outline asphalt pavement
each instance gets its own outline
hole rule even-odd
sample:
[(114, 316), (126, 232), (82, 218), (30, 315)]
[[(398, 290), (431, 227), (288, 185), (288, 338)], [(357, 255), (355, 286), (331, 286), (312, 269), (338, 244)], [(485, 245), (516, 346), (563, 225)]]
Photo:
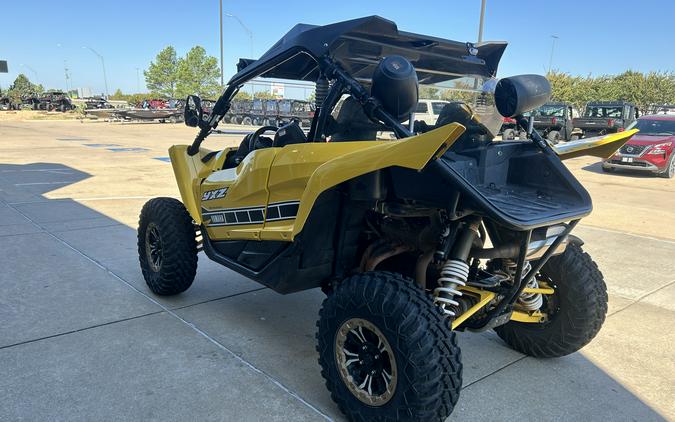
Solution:
[[(279, 421), (343, 420), (323, 384), (315, 350), (315, 321), (324, 294), (317, 290), (282, 296), (212, 262), (200, 253), (196, 282), (186, 293), (170, 298), (154, 296), (145, 285), (139, 269), (136, 247), (136, 226), (141, 206), (155, 196), (179, 197), (166, 150), (171, 144), (191, 142), (196, 132), (181, 125), (41, 121), (31, 122), (1, 121), (0, 136), (0, 421), (184, 420)], [(464, 387), (451, 421), (541, 420), (655, 421), (675, 418), (675, 181), (638, 174), (602, 174), (597, 158), (581, 158), (568, 161), (568, 165), (594, 197), (594, 214), (583, 220), (575, 233), (585, 239), (585, 249), (594, 257), (606, 278), (610, 300), (609, 315), (598, 337), (578, 353), (560, 359), (533, 359), (511, 350), (492, 332), (458, 335), (464, 361)], [(203, 144), (212, 148), (238, 144), (242, 135), (214, 135)]]

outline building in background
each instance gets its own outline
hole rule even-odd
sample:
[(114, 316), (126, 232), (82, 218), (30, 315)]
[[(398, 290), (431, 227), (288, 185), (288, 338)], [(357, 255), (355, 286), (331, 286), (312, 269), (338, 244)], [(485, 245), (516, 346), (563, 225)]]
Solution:
[(270, 94), (276, 98), (284, 98), (285, 90), (285, 85), (281, 83), (271, 83), (270, 86)]

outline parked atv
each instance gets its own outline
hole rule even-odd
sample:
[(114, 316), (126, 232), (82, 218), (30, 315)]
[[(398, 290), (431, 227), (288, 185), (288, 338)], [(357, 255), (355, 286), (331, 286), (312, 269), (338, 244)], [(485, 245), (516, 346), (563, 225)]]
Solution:
[(573, 109), (571, 104), (562, 102), (549, 102), (531, 112), (534, 128), (538, 130), (541, 134), (554, 144), (556, 144), (561, 141), (567, 141), (571, 140), (572, 134), (574, 128), (573, 121)]
[(258, 126), (266, 124), (266, 105), (267, 101), (260, 99), (254, 99), (248, 114), (243, 116), (240, 124), (249, 126), (252, 125)]
[(37, 95), (26, 95), (21, 97), (21, 102), (16, 105), (18, 110), (23, 109), (36, 110), (40, 109), (41, 102)]
[(241, 124), (242, 120), (244, 116), (249, 114), (251, 110), (252, 106), (252, 100), (237, 100), (232, 102), (231, 106), (223, 120), (227, 123), (237, 124)]
[[(553, 148), (534, 129), (526, 142), (493, 141), (504, 116), (516, 119), (520, 128), (528, 127), (523, 114), (547, 102), (551, 87), (543, 76), (525, 75), (493, 80), (507, 43), (487, 42), (477, 45), (399, 31), (394, 23), (379, 17), (366, 17), (325, 26), (297, 25), (257, 61), (243, 61), (208, 116), (204, 114), (199, 97), (188, 96), (185, 111), (186, 125), (201, 128), (192, 145), (175, 145), (168, 150), (182, 199), (154, 198), (142, 208), (138, 230), (138, 248), (141, 270), (150, 289), (158, 295), (174, 295), (189, 289), (195, 277), (200, 248), (213, 260), (282, 294), (320, 287), (327, 295), (318, 316), (317, 349), (324, 379), (334, 401), (351, 421), (381, 420), (443, 421), (456, 406), (462, 383), (462, 362), (455, 331), (479, 332), (493, 329), (511, 347), (532, 357), (556, 357), (575, 352), (594, 339), (607, 313), (607, 291), (601, 272), (571, 231), (592, 210), (591, 197), (560, 160), (581, 155), (608, 157), (636, 132), (631, 131)], [(295, 121), (281, 127), (265, 126), (246, 136), (238, 147), (213, 152), (200, 146), (219, 123), (241, 85), (257, 77), (316, 82), (316, 112), (307, 136)], [(418, 82), (435, 87), (464, 76), (476, 81), (471, 103), (451, 102), (444, 106), (435, 125), (414, 122), (415, 133), (400, 123), (408, 119), (418, 103)], [(396, 134), (397, 140), (373, 140), (382, 127)], [(334, 113), (337, 102), (345, 96), (338, 113)]]
[(640, 114), (635, 105), (627, 102), (621, 101), (610, 102), (610, 101), (588, 102), (582, 117), (573, 120), (574, 129), (572, 140), (597, 136), (623, 131), (635, 121)]
[(525, 129), (519, 127), (519, 126), (515, 119), (506, 117), (503, 120), (500, 132), (503, 140), (511, 140), (520, 139), (524, 140), (528, 138)]
[(13, 104), (10, 97), (4, 95), (0, 95), (0, 110), (12, 110), (14, 109)]
[(69, 96), (65, 93), (61, 91), (46, 91), (39, 99), (39, 103), (38, 108), (42, 110), (49, 111), (55, 111), (64, 112), (69, 111), (75, 109), (75, 108)]

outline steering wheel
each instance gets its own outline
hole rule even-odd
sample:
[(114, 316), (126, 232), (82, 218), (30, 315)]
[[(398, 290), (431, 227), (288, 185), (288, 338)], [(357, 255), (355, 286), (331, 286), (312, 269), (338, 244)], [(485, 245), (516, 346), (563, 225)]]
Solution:
[(258, 141), (260, 136), (264, 133), (268, 131), (274, 131), (274, 132), (278, 131), (278, 127), (274, 126), (263, 126), (258, 129), (250, 135), (248, 142), (248, 152), (255, 150), (255, 146), (257, 141)]
[(262, 134), (268, 131), (273, 131), (275, 132), (279, 129), (275, 126), (263, 126), (256, 130), (256, 131), (245, 136), (236, 152), (232, 157), (232, 164), (236, 166), (251, 152), (255, 150), (256, 144), (259, 140)]

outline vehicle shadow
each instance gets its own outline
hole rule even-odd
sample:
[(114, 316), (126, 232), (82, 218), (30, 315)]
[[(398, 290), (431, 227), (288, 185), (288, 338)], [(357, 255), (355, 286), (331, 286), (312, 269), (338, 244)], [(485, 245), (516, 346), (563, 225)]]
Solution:
[(625, 177), (640, 178), (651, 178), (655, 177), (652, 173), (643, 171), (626, 169), (617, 170), (606, 172), (602, 170), (602, 162), (598, 162), (593, 164), (582, 167), (581, 169), (589, 172), (611, 176)]
[[(160, 339), (183, 335), (185, 342), (192, 342), (203, 333), (262, 372), (268, 375), (332, 418), (342, 419), (322, 381), (315, 348), (315, 323), (324, 295), (317, 289), (289, 295), (279, 295), (209, 261), (200, 253), (196, 282), (188, 291), (175, 297), (156, 297), (145, 286), (138, 264), (135, 227), (130, 227), (74, 199), (49, 199), (50, 191), (90, 178), (90, 174), (58, 163), (33, 163), (22, 165), (0, 164), (0, 205), (3, 217), (0, 238), (15, 242), (25, 236), (47, 233), (115, 276), (116, 282), (129, 286), (145, 299), (162, 303), (167, 314), (174, 314), (183, 320), (191, 335), (170, 332), (158, 333)], [(493, 332), (479, 333), (459, 333), (459, 342), (462, 349), (465, 388), (451, 420), (545, 420), (556, 419), (663, 420), (662, 416), (580, 352), (562, 359), (540, 360), (528, 358), (509, 349)], [(66, 276), (87, 278), (84, 267), (74, 266), (69, 274), (62, 274), (52, 267), (37, 265), (27, 256), (14, 272), (13, 289), (21, 294), (22, 307), (9, 305), (0, 310), (4, 327), (0, 333), (14, 338), (14, 343), (32, 341), (14, 332), (30, 325), (40, 325), (40, 330), (31, 333), (36, 338), (54, 336), (64, 332), (83, 330), (82, 322), (63, 312), (48, 315), (26, 314), (25, 307), (44, 305), (30, 302), (35, 298), (29, 292), (21, 293), (21, 285), (35, 278), (63, 283)], [(54, 297), (52, 305), (59, 307), (67, 306), (91, 318), (82, 318), (89, 324), (116, 324), (115, 320), (98, 320), (90, 317), (104, 312), (107, 301), (120, 308), (123, 304), (103, 295), (80, 295), (70, 294), (67, 304), (62, 297)], [(126, 399), (149, 394), (134, 380), (115, 376), (98, 381), (116, 386)], [(77, 397), (77, 406), (83, 414), (99, 405), (101, 399), (95, 389), (85, 397)], [(172, 384), (180, 385), (191, 381), (186, 372), (166, 374)], [(159, 390), (153, 391), (153, 401), (170, 402), (176, 398)], [(125, 356), (121, 354), (105, 364), (113, 367), (126, 365)], [(55, 405), (54, 414), (64, 414), (71, 404), (66, 401)], [(228, 419), (228, 404), (223, 402), (216, 419)], [(214, 381), (229, 389), (238, 389), (227, 377)], [(130, 349), (136, 347), (134, 338), (119, 338), (117, 342), (127, 342)], [(73, 365), (77, 362), (61, 362), (55, 357), (55, 365)], [(77, 369), (56, 367), (54, 371), (75, 371)], [(94, 379), (104, 375), (93, 373), (87, 376)], [(490, 402), (487, 410), (484, 401), (487, 396)], [(0, 299), (0, 306), (11, 296)], [(10, 407), (22, 404), (5, 402)], [(64, 384), (57, 389), (70, 388)], [(83, 356), (91, 351), (82, 350)]]

